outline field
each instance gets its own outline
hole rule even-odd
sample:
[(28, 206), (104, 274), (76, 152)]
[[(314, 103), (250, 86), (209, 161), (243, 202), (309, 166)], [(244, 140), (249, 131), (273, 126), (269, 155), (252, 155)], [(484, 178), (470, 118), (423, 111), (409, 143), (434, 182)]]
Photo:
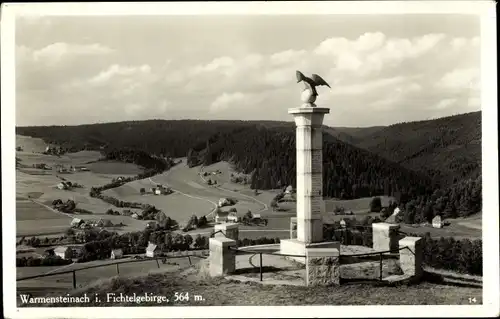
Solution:
[(423, 235), (427, 232), (429, 232), (431, 236), (436, 238), (443, 237), (453, 237), (457, 239), (469, 238), (470, 239), (482, 239), (482, 217), (480, 213), (465, 218), (449, 219), (445, 220), (451, 224), (440, 229), (434, 228), (431, 226), (426, 226), (414, 227), (406, 225), (401, 225), (401, 230), (408, 233), (414, 233), (418, 234)]
[(17, 221), (16, 219), (17, 236), (24, 236), (45, 235), (63, 233), (69, 226), (71, 218), (63, 214), (59, 214), (40, 205), (30, 201), (24, 200), (22, 201), (17, 201), (16, 213)]
[(93, 173), (98, 174), (110, 174), (126, 176), (131, 176), (136, 175), (142, 172), (144, 169), (134, 164), (114, 161), (99, 161), (97, 162), (93, 162), (86, 165)]
[[(119, 211), (124, 210), (115, 207), (101, 200), (89, 196), (90, 188), (108, 183), (114, 178), (121, 176), (132, 176), (142, 171), (142, 168), (126, 163), (96, 161), (101, 157), (100, 152), (87, 151), (65, 154), (59, 157), (37, 153), (45, 150), (45, 144), (41, 140), (28, 137), (16, 136), (16, 143), (24, 149), (15, 153), (25, 167), (16, 169), (16, 236), (59, 235), (65, 232), (69, 226), (71, 219), (76, 216), (86, 219), (94, 219), (105, 218), (110, 220), (114, 224), (122, 223), (126, 226), (119, 228), (119, 232), (143, 230), (146, 222), (137, 220), (127, 216), (115, 216), (105, 215), (106, 211), (111, 208)], [(68, 215), (54, 211), (49, 207), (54, 199), (60, 199), (64, 201), (69, 199), (74, 200), (78, 208), (86, 209), (93, 212), (93, 215)], [(62, 165), (66, 167), (78, 165), (83, 165), (89, 168), (90, 172), (58, 173), (55, 169), (55, 165)], [(76, 182), (84, 187), (70, 190), (60, 190), (56, 186), (63, 178), (71, 182)], [(33, 164), (39, 164), (44, 163), (52, 169), (44, 170), (31, 168)], [(98, 171), (93, 171), (94, 167)]]

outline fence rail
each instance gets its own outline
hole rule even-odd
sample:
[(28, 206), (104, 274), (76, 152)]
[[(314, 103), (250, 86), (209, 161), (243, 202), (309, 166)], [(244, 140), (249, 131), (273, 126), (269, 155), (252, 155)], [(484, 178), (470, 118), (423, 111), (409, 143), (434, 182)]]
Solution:
[(73, 283), (73, 288), (76, 288), (77, 284), (76, 277), (76, 272), (91, 269), (103, 267), (116, 265), (117, 274), (119, 274), (119, 264), (126, 264), (151, 261), (155, 260), (159, 269), (160, 267), (159, 259), (163, 262), (168, 259), (184, 258), (188, 258), (190, 266), (192, 264), (191, 257), (196, 257), (201, 259), (205, 259), (206, 257), (202, 255), (191, 254), (191, 255), (170, 256), (153, 258), (147, 258), (143, 259), (122, 261), (104, 264), (85, 267), (64, 271), (57, 272), (25, 277), (17, 278), (16, 281), (22, 281), (39, 278), (59, 275), (72, 273)]
[[(369, 252), (370, 253), (348, 254), (344, 255), (340, 254), (337, 259), (341, 262), (342, 258), (353, 257), (360, 258), (358, 257), (379, 256), (379, 276), (378, 280), (381, 281), (383, 280), (383, 264), (384, 256), (397, 256), (401, 250), (407, 249), (413, 253), (410, 248), (406, 246), (398, 248), (397, 252), (392, 250)], [(260, 281), (263, 281), (263, 266), (262, 255), (264, 254), (273, 256), (296, 257), (302, 258), (306, 258), (306, 255), (283, 254), (281, 253), (265, 252), (257, 250), (245, 249), (240, 249), (236, 247), (229, 247), (229, 250), (233, 251), (237, 254), (244, 255), (259, 255), (259, 265)]]

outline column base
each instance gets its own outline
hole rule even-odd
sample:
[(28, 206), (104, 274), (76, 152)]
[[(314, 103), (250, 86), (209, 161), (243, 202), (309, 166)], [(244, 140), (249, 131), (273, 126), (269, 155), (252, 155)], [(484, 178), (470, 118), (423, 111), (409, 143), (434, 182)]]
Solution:
[[(340, 242), (336, 241), (323, 242), (313, 243), (307, 244), (297, 239), (285, 239), (280, 241), (280, 253), (283, 254), (295, 255), (299, 255), (306, 256), (306, 248), (337, 248), (340, 252)], [(298, 257), (288, 256), (285, 258), (304, 264), (306, 263), (305, 257)]]

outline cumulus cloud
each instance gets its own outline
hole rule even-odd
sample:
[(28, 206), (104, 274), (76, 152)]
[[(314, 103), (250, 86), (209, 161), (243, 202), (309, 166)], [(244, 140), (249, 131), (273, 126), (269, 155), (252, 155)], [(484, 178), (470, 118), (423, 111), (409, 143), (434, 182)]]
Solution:
[[(286, 119), (286, 108), (300, 106), (300, 91), (304, 86), (296, 83), (295, 71), (300, 70), (307, 75), (319, 73), (333, 88), (320, 87), (318, 103), (335, 109), (335, 121), (340, 125), (376, 125), (411, 120), (408, 116), (416, 116), (424, 110), (431, 116), (458, 107), (464, 111), (477, 109), (479, 105), (479, 38), (455, 37), (439, 33), (406, 38), (390, 36), (381, 32), (370, 32), (353, 38), (330, 37), (318, 42), (312, 47), (300, 50), (289, 48), (265, 53), (257, 48), (246, 52), (229, 52), (196, 60), (177, 60), (168, 58), (163, 64), (149, 62), (146, 49), (143, 57), (132, 56), (126, 57), (126, 51), (119, 51), (104, 43), (85, 44), (57, 42), (36, 49), (23, 45), (17, 46), (18, 84), (21, 103), (34, 100), (34, 89), (44, 91), (41, 103), (54, 106), (48, 110), (56, 113), (72, 101), (74, 110), (81, 109), (83, 116), (91, 106), (104, 118), (108, 115), (110, 120), (156, 117), (163, 117), (176, 111), (188, 117), (214, 118), (223, 114), (237, 118)], [(368, 108), (377, 112), (372, 116), (365, 116)], [(20, 103), (20, 109), (28, 107)]]
[(150, 66), (146, 64), (138, 67), (122, 66), (115, 64), (107, 69), (101, 72), (97, 75), (89, 80), (89, 83), (94, 84), (102, 85), (107, 83), (108, 81), (113, 80), (118, 77), (127, 78), (127, 77), (132, 78), (138, 76), (150, 74), (151, 70)]
[(437, 84), (438, 87), (453, 89), (472, 89), (479, 90), (480, 84), (480, 71), (479, 67), (475, 68), (468, 68), (456, 69), (444, 74)]
[(210, 105), (210, 112), (215, 113), (222, 112), (230, 108), (238, 108), (238, 110), (244, 110), (249, 107), (255, 106), (255, 103), (259, 103), (262, 97), (257, 94), (252, 94), (239, 92), (227, 93), (225, 92), (220, 95), (216, 97), (214, 101)]
[(455, 98), (446, 98), (448, 99), (444, 99), (438, 102), (435, 107), (440, 110), (441, 109), (445, 109), (450, 107), (454, 105), (457, 101), (457, 99)]

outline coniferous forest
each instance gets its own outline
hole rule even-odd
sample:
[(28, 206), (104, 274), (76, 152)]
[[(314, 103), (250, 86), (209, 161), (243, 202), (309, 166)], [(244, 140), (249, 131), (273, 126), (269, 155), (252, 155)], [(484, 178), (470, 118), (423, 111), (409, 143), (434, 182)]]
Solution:
[[(378, 128), (356, 129), (356, 136), (349, 137), (349, 130), (325, 127), (323, 137), (324, 196), (342, 199), (350, 199), (380, 195), (393, 195), (405, 213), (404, 218), (407, 223), (429, 221), (435, 216), (452, 217), (467, 216), (480, 211), (482, 204), (481, 159), (481, 112), (476, 112), (427, 121), (404, 123)], [(16, 134), (42, 138), (45, 142), (60, 145), (71, 151), (98, 150), (104, 153), (108, 159), (117, 159), (135, 163), (146, 168), (160, 171), (168, 167), (162, 158), (187, 157), (189, 166), (206, 165), (222, 160), (229, 161), (236, 170), (251, 175), (251, 187), (258, 189), (282, 188), (295, 183), (295, 139), (294, 124), (290, 122), (251, 121), (150, 120), (74, 126), (17, 127)]]

